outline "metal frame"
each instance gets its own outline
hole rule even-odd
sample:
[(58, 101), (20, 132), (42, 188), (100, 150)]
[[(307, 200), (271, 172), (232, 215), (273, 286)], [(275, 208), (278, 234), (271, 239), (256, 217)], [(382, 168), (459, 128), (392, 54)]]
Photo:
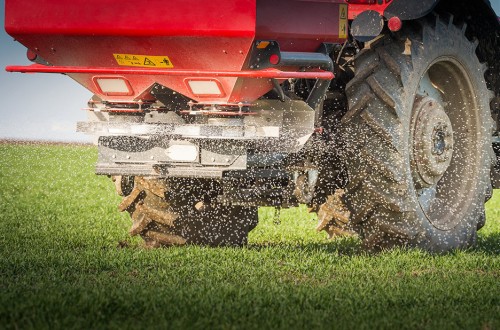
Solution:
[(198, 70), (155, 69), (139, 68), (102, 67), (55, 66), (47, 66), (36, 64), (26, 66), (7, 66), (5, 70), (9, 72), (32, 73), (56, 73), (71, 74), (75, 73), (96, 74), (101, 74), (105, 75), (112, 74), (152, 75), (178, 76), (193, 77), (223, 77), (285, 79), (289, 79), (293, 78), (300, 79), (309, 79), (330, 80), (334, 78), (333, 72), (320, 70), (316, 71), (301, 72), (295, 71), (284, 71), (273, 69), (238, 71), (220, 71)]

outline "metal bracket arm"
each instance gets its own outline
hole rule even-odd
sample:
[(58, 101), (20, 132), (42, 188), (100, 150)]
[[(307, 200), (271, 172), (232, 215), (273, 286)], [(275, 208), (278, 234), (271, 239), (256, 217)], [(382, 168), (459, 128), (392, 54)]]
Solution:
[(126, 68), (110, 67), (88, 67), (66, 66), (47, 66), (36, 64), (27, 66), (7, 66), (6, 71), (10, 72), (33, 73), (57, 73), (70, 74), (74, 73), (95, 74), (121, 74), (144, 75), (157, 75), (178, 76), (201, 77), (228, 77), (282, 79), (289, 79), (293, 78), (302, 79), (309, 79), (330, 80), (334, 78), (333, 72), (319, 70), (315, 71), (300, 72), (294, 71), (284, 71), (273, 69), (239, 71), (183, 70), (161, 69)]

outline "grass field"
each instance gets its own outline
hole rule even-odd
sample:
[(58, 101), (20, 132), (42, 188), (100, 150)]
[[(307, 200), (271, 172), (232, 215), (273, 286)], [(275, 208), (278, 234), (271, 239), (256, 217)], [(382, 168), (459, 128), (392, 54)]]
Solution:
[(500, 329), (500, 191), (495, 193), (487, 208), (487, 226), (481, 230), (478, 248), (441, 255), (430, 255), (424, 252), (396, 250), (373, 256), (363, 254), (356, 239), (326, 240), (324, 236), (315, 232), (315, 219), (303, 208), (281, 211), (280, 223), (274, 223), (272, 209), (260, 209), (260, 225), (251, 233), (248, 247), (241, 249), (226, 248), (218, 249), (194, 247), (148, 250), (142, 248), (139, 240), (128, 237), (129, 217), (116, 211), (119, 200), (108, 178), (92, 174), (97, 151), (90, 146), (0, 145), (0, 328), (84, 328), (174, 328), (205, 329), (277, 328), (374, 329), (378, 328), (445, 329)]

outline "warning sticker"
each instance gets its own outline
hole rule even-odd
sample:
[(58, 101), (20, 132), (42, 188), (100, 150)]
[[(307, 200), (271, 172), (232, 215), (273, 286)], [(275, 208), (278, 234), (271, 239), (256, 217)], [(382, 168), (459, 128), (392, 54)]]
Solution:
[(158, 56), (144, 55), (122, 54), (113, 54), (114, 57), (118, 64), (122, 66), (129, 66), (159, 68), (172, 68), (174, 67), (168, 56)]
[(347, 4), (340, 4), (339, 7), (339, 38), (343, 39), (347, 38), (348, 19), (347, 10)]

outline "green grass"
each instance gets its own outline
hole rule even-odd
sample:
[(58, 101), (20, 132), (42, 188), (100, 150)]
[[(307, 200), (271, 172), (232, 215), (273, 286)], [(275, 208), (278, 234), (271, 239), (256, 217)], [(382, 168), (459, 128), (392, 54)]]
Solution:
[[(315, 232), (315, 219), (302, 208), (282, 211), (279, 225), (274, 222), (272, 209), (260, 209), (260, 225), (251, 233), (248, 247), (242, 249), (224, 248), (218, 249), (194, 247), (148, 250), (141, 247), (140, 240), (128, 237), (129, 217), (115, 210), (119, 200), (109, 179), (92, 174), (97, 151), (93, 147), (0, 145), (0, 328), (191, 328), (196, 329), (285, 328), (353, 328), (403, 328), (422, 329), (435, 328), (500, 329), (500, 191), (495, 193), (487, 208), (487, 226), (481, 230), (478, 248), (441, 255), (432, 255), (419, 251), (396, 250), (373, 256), (363, 254), (356, 239), (326, 240), (324, 236)], [(118, 242), (127, 242), (127, 248), (118, 248)]]

